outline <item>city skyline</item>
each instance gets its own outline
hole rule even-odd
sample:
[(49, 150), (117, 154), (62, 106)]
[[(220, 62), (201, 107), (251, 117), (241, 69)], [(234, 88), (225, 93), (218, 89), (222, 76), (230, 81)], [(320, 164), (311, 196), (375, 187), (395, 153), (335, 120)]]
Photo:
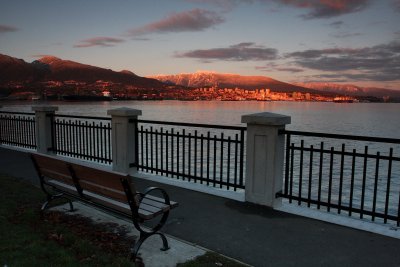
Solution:
[(336, 0), (332, 1), (318, 0), (184, 0), (162, 1), (71, 1), (63, 2), (43, 0), (37, 1), (0, 1), (0, 53), (23, 59), (29, 63), (47, 54), (65, 59), (119, 71), (126, 69), (142, 76), (161, 74), (189, 73), (201, 70), (246, 75), (261, 75), (287, 82), (322, 82), (349, 83), (362, 86), (381, 87), (400, 90), (400, 0), (358, 0), (352, 1)]

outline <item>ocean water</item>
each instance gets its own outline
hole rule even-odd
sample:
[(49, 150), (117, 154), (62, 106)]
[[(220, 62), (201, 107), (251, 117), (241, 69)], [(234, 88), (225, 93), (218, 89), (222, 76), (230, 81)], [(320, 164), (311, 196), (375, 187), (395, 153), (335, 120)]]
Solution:
[(359, 135), (396, 138), (400, 138), (400, 103), (340, 103), (318, 102), (278, 102), (244, 101), (235, 102), (223, 101), (122, 101), (100, 102), (49, 102), (45, 103), (33, 102), (5, 102), (0, 103), (4, 107), (0, 110), (30, 112), (33, 105), (53, 105), (59, 107), (58, 114), (96, 116), (107, 116), (107, 110), (121, 107), (125, 107), (142, 110), (142, 119), (210, 124), (232, 125), (236, 126), (241, 125), (241, 115), (263, 112), (272, 112), (291, 116), (291, 124), (287, 125), (287, 129), (294, 130)]

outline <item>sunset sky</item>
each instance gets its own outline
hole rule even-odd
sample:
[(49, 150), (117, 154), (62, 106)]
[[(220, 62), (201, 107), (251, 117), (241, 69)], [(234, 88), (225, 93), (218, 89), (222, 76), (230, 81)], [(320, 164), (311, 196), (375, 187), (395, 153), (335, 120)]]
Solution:
[(207, 0), (87, 0), (83, 1), (39, 0), (0, 0), (0, 53), (23, 59), (30, 62), (44, 55), (52, 55), (60, 58), (111, 69), (118, 71), (127, 69), (141, 76), (160, 74), (190, 73), (201, 70), (248, 75), (263, 75), (287, 82), (306, 82), (310, 81), (350, 83), (363, 86), (385, 87), (400, 90), (400, 0)]

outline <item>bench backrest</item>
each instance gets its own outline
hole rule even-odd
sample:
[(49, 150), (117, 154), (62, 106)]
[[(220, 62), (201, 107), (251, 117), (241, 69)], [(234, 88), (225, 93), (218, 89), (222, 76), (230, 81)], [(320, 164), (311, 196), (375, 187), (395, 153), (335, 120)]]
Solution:
[[(128, 201), (120, 179), (128, 179), (130, 182), (129, 175), (119, 174), (114, 172), (110, 172), (105, 170), (101, 170), (78, 164), (68, 162), (51, 157), (37, 154), (31, 154), (32, 159), (38, 171), (42, 176), (41, 179), (48, 180), (56, 180), (69, 185), (75, 186), (78, 193), (82, 194), (81, 189), (83, 190), (83, 195), (85, 195), (85, 191), (93, 193), (125, 203)], [(130, 183), (131, 192), (136, 192), (134, 185)]]
[(61, 160), (50, 157), (44, 156), (37, 154), (31, 154), (31, 157), (38, 173), (41, 177), (40, 178), (46, 181), (49, 179), (57, 180), (63, 183), (70, 185), (74, 185), (73, 178), (66, 162)]
[[(127, 199), (120, 179), (128, 179), (129, 176), (105, 171), (77, 164), (69, 163), (73, 172), (73, 175), (77, 178), (82, 189), (91, 192), (113, 199), (126, 203)], [(133, 186), (132, 184), (131, 187), (132, 191), (135, 192)]]

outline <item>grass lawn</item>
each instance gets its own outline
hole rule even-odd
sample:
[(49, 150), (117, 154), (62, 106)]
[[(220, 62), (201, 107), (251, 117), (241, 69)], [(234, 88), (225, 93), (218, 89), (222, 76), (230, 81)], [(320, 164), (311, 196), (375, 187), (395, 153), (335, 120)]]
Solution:
[[(39, 211), (41, 205), (45, 199), (45, 195), (41, 190), (22, 180), (0, 174), (0, 267), (5, 266), (96, 266), (133, 266), (128, 258), (130, 245), (133, 241), (125, 235), (124, 229), (113, 226), (114, 231), (109, 231), (111, 225), (98, 225), (94, 228), (92, 222), (82, 217), (65, 215), (64, 213), (48, 212), (41, 218)], [(226, 266), (244, 266), (215, 253), (206, 253), (206, 254), (186, 263), (177, 265), (181, 267)]]

